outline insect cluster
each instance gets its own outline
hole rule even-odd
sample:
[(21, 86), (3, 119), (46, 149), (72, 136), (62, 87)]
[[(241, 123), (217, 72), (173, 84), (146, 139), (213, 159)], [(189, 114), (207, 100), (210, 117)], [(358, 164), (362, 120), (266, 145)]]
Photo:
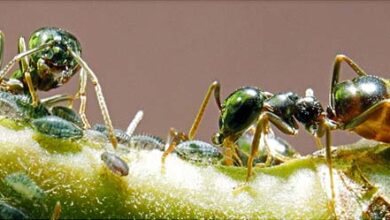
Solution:
[[(134, 131), (142, 117), (142, 111), (137, 114), (127, 130), (114, 129), (97, 76), (81, 57), (81, 46), (77, 38), (68, 32), (58, 28), (41, 28), (33, 33), (28, 41), (28, 49), (23, 36), (19, 39), (18, 54), (0, 70), (0, 115), (4, 118), (12, 119), (32, 128), (40, 134), (54, 138), (77, 141), (89, 136), (91, 140), (100, 138), (111, 143), (112, 148), (106, 148), (101, 155), (102, 164), (113, 173), (120, 176), (127, 176), (130, 171), (126, 161), (120, 157), (123, 152), (129, 153), (129, 149), (158, 150), (162, 152), (162, 166), (170, 153), (174, 153), (184, 160), (204, 165), (247, 166), (246, 182), (250, 181), (253, 167), (273, 166), (300, 157), (299, 153), (281, 138), (275, 136), (270, 126), (271, 124), (283, 133), (289, 135), (296, 135), (299, 129), (298, 122), (314, 137), (318, 147), (323, 148), (321, 138), (325, 136), (325, 153), (330, 176), (331, 197), (330, 204), (334, 203), (335, 196), (333, 178), (331, 148), (331, 131), (336, 130), (352, 131), (365, 138), (390, 143), (390, 84), (389, 80), (369, 75), (347, 56), (337, 55), (334, 64), (330, 93), (330, 105), (325, 109), (309, 88), (303, 97), (291, 91), (273, 94), (256, 87), (242, 87), (233, 92), (222, 102), (220, 96), (220, 83), (216, 81), (211, 84), (207, 92), (188, 134), (170, 128), (166, 142), (161, 138), (150, 135), (135, 135)], [(212, 143), (196, 140), (195, 136), (207, 106), (212, 95), (213, 95), (220, 113), (218, 132), (211, 136)], [(88, 78), (94, 86), (104, 123), (91, 126), (85, 112), (87, 100), (86, 87)], [(37, 91), (48, 91), (64, 84), (77, 73), (80, 77), (79, 90), (73, 95), (60, 94), (43, 99), (39, 98)], [(21, 174), (13, 174), (4, 180), (12, 187), (31, 196), (45, 194), (34, 187), (34, 193), (25, 185), (34, 186)], [(345, 61), (358, 75), (351, 80), (339, 82), (340, 68)], [(0, 211), (1, 217), (8, 215), (24, 217), (17, 209), (4, 203), (0, 203)], [(2, 64), (2, 57), (4, 46), (4, 35), (0, 31), (0, 68)], [(81, 104), (77, 112), (73, 108), (73, 102), (79, 99)], [(56, 204), (54, 216), (58, 216), (61, 209), (60, 205)], [(11, 73), (12, 67), (16, 64), (20, 65)]]

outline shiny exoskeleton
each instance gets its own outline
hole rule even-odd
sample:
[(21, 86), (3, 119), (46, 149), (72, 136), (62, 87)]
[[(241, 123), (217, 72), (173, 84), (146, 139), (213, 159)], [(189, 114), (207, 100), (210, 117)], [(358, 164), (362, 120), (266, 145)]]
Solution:
[[(371, 75), (369, 75), (351, 59), (344, 55), (337, 55), (334, 64), (330, 95), (330, 105), (327, 110), (327, 117), (322, 120), (318, 129), (313, 129), (313, 133), (320, 137), (326, 134), (326, 156), (330, 174), (330, 181), (332, 196), (332, 205), (334, 202), (335, 194), (334, 189), (331, 151), (331, 138), (330, 131), (337, 129), (352, 131), (365, 138), (390, 143), (390, 80)], [(339, 82), (341, 63), (346, 62), (355, 72), (358, 76), (349, 81)]]
[(354, 131), (361, 136), (368, 139), (372, 139), (384, 142), (390, 143), (390, 123), (388, 123), (390, 120), (390, 81), (371, 75), (365, 75), (335, 85), (332, 91), (332, 97), (334, 97), (334, 101), (330, 109), (329, 118), (333, 120), (337, 123), (339, 129)]
[[(256, 127), (247, 164), (248, 169), (247, 182), (250, 178), (253, 161), (258, 152), (260, 137), (269, 133), (269, 123), (271, 123), (281, 131), (286, 134), (291, 135), (295, 135), (298, 131), (298, 126), (297, 121), (303, 124), (306, 128), (317, 125), (322, 116), (323, 110), (317, 99), (313, 95), (311, 89), (307, 90), (306, 97), (300, 97), (296, 94), (292, 92), (288, 92), (276, 94), (265, 92), (255, 87), (244, 87), (235, 91), (225, 99), (221, 107), (221, 112), (219, 122), (219, 131), (213, 136), (213, 144), (222, 145), (228, 148), (225, 161), (226, 165), (232, 165), (237, 156), (235, 155), (237, 151), (236, 142), (241, 135), (253, 125)], [(265, 139), (265, 145), (268, 156), (272, 157), (274, 153)]]
[[(81, 47), (79, 42), (74, 35), (62, 29), (53, 27), (44, 27), (33, 32), (28, 42), (29, 47), (28, 51), (24, 38), (20, 37), (18, 47), (19, 53), (7, 64), (0, 71), (0, 88), (9, 92), (15, 93), (19, 93), (23, 92), (30, 95), (32, 104), (35, 107), (39, 105), (40, 101), (36, 91), (48, 91), (64, 84), (69, 81), (71, 77), (80, 72), (80, 84), (78, 92), (73, 96), (54, 96), (44, 101), (52, 104), (57, 102), (68, 101), (73, 102), (75, 99), (80, 98), (80, 107), (79, 112), (84, 128), (89, 128), (90, 126), (85, 113), (86, 103), (86, 88), (88, 77), (94, 86), (99, 104), (110, 138), (112, 145), (116, 147), (117, 141), (113, 133), (113, 127), (99, 82), (95, 74), (81, 57)], [(0, 30), (0, 67), (2, 58), (4, 39), (4, 34)], [(13, 73), (10, 79), (5, 78), (7, 74), (18, 61), (21, 67)]]
[[(259, 146), (260, 136), (270, 133), (269, 122), (270, 122), (283, 132), (287, 134), (293, 135), (297, 133), (298, 126), (296, 120), (308, 127), (317, 126), (319, 121), (323, 116), (323, 110), (317, 99), (313, 96), (312, 91), (308, 89), (306, 97), (300, 97), (296, 94), (291, 92), (276, 94), (275, 95), (261, 90), (255, 87), (244, 87), (237, 90), (228, 96), (221, 105), (220, 98), (220, 85), (216, 80), (210, 86), (202, 103), (188, 136), (184, 133), (171, 130), (170, 135), (169, 146), (163, 156), (163, 159), (174, 150), (175, 146), (184, 141), (192, 140), (203, 116), (206, 107), (213, 92), (218, 108), (220, 109), (219, 132), (213, 138), (213, 143), (225, 147), (224, 153), (226, 165), (243, 165), (239, 153), (236, 142), (242, 134), (255, 125), (255, 129), (253, 141), (251, 145), (251, 150), (247, 164), (248, 168), (247, 180), (249, 180), (253, 162), (257, 153)], [(274, 156), (273, 151), (269, 149), (268, 144), (266, 144), (266, 150), (269, 157)]]

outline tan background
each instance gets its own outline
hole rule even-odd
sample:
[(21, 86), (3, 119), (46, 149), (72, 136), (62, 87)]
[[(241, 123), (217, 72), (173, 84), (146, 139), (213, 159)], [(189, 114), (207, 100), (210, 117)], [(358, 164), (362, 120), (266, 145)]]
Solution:
[[(306, 2), (286, 1), (268, 2), (202, 1), (198, 2), (186, 1), (117, 2), (91, 1), (80, 2), (66, 1), (62, 2), (38, 1), (0, 2), (0, 28), (6, 35), (5, 60), (9, 60), (16, 52), (16, 40), (21, 34), (27, 37), (36, 29), (43, 26), (55, 26), (64, 28), (75, 34), (81, 42), (84, 50), (84, 57), (99, 76), (115, 126), (124, 129), (137, 110), (144, 109), (145, 116), (138, 131), (165, 137), (170, 126), (187, 132), (209, 84), (216, 79), (220, 80), (222, 87), (222, 96), (225, 97), (236, 88), (246, 85), (253, 85), (274, 93), (291, 90), (302, 95), (307, 87), (312, 87), (322, 102), (327, 105), (332, 63), (336, 53), (347, 53), (370, 73), (389, 78), (390, 66), (390, 2)], [(217, 130), (218, 111), (215, 104), (211, 102), (199, 132), (199, 138), (206, 140)], [(301, 151), (305, 153), (315, 150), (313, 141), (302, 128), (299, 136), (287, 139)], [(93, 89), (89, 86), (88, 115), (92, 122), (101, 121)], [(351, 142), (357, 135), (340, 132), (334, 141), (338, 144)], [(78, 78), (74, 78), (69, 84), (60, 89), (55, 90), (50, 94), (74, 91), (77, 87)], [(344, 78), (353, 76), (352, 72), (346, 68)]]

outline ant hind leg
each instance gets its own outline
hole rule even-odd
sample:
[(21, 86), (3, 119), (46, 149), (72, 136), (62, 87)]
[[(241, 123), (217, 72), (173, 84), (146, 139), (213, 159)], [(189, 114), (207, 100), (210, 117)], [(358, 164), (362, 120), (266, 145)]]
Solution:
[(214, 81), (209, 87), (204, 98), (196, 116), (190, 130), (188, 134), (189, 139), (192, 140), (195, 136), (196, 132), (203, 117), (205, 110), (210, 99), (211, 94), (214, 93), (214, 96), (218, 107), (221, 112), (221, 108), (220, 93), (220, 85), (218, 81)]

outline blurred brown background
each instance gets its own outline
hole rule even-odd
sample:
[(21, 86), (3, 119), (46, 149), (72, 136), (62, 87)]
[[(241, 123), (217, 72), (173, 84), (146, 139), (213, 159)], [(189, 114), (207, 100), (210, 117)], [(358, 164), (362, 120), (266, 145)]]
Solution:
[[(0, 3), (0, 28), (6, 35), (5, 61), (10, 60), (17, 50), (17, 40), (20, 35), (27, 37), (36, 29), (45, 26), (54, 26), (61, 27), (75, 34), (82, 43), (84, 57), (99, 77), (115, 127), (125, 129), (137, 110), (144, 109), (145, 117), (137, 131), (165, 137), (170, 126), (187, 132), (208, 87), (213, 80), (218, 79), (222, 85), (222, 98), (237, 88), (246, 85), (253, 85), (274, 93), (291, 90), (303, 95), (306, 88), (311, 87), (325, 106), (327, 105), (332, 63), (337, 53), (344, 53), (352, 57), (368, 72), (390, 79), (390, 2), (316, 2), (280, 1), (274, 2), (236, 1), (136, 1), (132, 2), (120, 1), (84, 1), (80, 2), (72, 1), (8, 1)], [(216, 104), (211, 102), (198, 134), (198, 138), (209, 141), (211, 136), (217, 129), (218, 114)], [(283, 136), (301, 152), (306, 153), (315, 150), (313, 139), (302, 129), (298, 137), (289, 138)], [(93, 88), (88, 86), (88, 115), (92, 122), (102, 122)], [(357, 139), (357, 135), (346, 132), (337, 132), (335, 144), (348, 143)], [(76, 77), (65, 86), (48, 93), (75, 92), (77, 88), (78, 78)], [(354, 76), (348, 68), (344, 68), (344, 79)], [(40, 92), (43, 97), (49, 94)]]

